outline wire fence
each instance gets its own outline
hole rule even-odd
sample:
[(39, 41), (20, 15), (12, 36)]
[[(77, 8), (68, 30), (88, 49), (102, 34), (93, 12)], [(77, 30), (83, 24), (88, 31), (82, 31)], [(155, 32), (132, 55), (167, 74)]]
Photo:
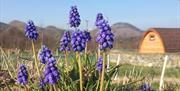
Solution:
[(112, 62), (118, 63), (116, 62), (119, 61), (121, 63), (126, 63), (138, 65), (149, 66), (157, 66), (162, 67), (163, 65), (164, 59), (166, 55), (168, 56), (167, 67), (180, 67), (180, 55), (179, 53), (175, 53), (159, 54), (146, 54), (132, 53), (134, 52), (128, 53), (130, 52), (126, 53), (115, 53), (111, 52), (109, 55), (108, 59)]

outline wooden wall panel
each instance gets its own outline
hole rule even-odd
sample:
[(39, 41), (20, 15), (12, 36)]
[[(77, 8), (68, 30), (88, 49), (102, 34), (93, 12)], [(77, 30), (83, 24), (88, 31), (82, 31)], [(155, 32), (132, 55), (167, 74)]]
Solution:
[[(157, 33), (153, 32), (149, 32), (144, 38), (142, 41), (141, 45), (140, 46), (139, 52), (142, 53), (164, 53), (165, 51), (164, 50), (164, 46), (160, 37)], [(154, 36), (154, 40), (150, 40), (150, 36)]]

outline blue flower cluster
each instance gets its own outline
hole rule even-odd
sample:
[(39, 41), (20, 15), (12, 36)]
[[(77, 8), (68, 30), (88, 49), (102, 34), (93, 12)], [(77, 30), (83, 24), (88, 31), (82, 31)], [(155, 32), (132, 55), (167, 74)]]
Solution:
[(148, 83), (143, 83), (140, 87), (140, 91), (150, 91), (150, 87)]
[(98, 22), (103, 19), (103, 14), (102, 13), (98, 13), (96, 17), (96, 21), (95, 24), (98, 28), (98, 25), (99, 27)]
[(40, 52), (38, 54), (38, 58), (40, 59), (41, 63), (45, 64), (49, 59), (50, 57), (51, 59), (52, 55), (51, 51), (48, 49), (49, 48), (44, 45), (42, 45)]
[(72, 38), (71, 42), (73, 51), (77, 51), (80, 52), (84, 50), (85, 48), (86, 39), (85, 38), (83, 34), (83, 32), (78, 29), (79, 30), (77, 30), (73, 32), (71, 38), (72, 36), (71, 40)]
[(71, 41), (70, 37), (70, 33), (71, 32), (68, 31), (64, 32), (64, 33), (60, 41), (60, 46), (59, 50), (62, 51), (69, 51), (70, 50), (69, 45), (70, 41)]
[(45, 85), (45, 83), (42, 77), (39, 77), (39, 80), (38, 87), (42, 89)]
[(79, 27), (81, 20), (80, 21), (80, 16), (78, 10), (76, 6), (72, 6), (70, 11), (69, 20), (70, 27)]
[(91, 40), (91, 37), (90, 32), (86, 31), (83, 32), (84, 36), (84, 37), (86, 41), (87, 42)]
[(99, 44), (99, 48), (102, 50), (106, 50), (104, 49), (109, 48), (111, 49), (113, 46), (114, 39), (114, 35), (111, 30), (111, 28), (106, 20), (102, 19), (104, 20), (100, 20), (98, 23), (99, 27), (98, 27), (100, 31), (96, 39), (96, 40)]
[(55, 66), (56, 62), (55, 58), (53, 57), (52, 52), (48, 49), (49, 48), (44, 45), (42, 45), (41, 50), (39, 53), (39, 58), (43, 64), (47, 64), (45, 65), (44, 74), (44, 79), (42, 82), (42, 78), (38, 79), (40, 80), (39, 87), (43, 87), (44, 85), (44, 84), (48, 83), (52, 85), (60, 79), (60, 77), (57, 67)]
[(97, 62), (96, 65), (96, 71), (97, 69), (100, 73), (102, 70), (102, 66), (103, 58), (101, 57), (99, 57)]
[(44, 72), (44, 82), (46, 83), (50, 83), (48, 84), (52, 85), (60, 79), (60, 75), (56, 66), (55, 67), (56, 61), (54, 57), (52, 57), (50, 58), (49, 59), (45, 67)]
[(24, 29), (25, 33), (25, 36), (29, 38), (30, 39), (37, 40), (37, 39), (39, 35), (37, 31), (36, 27), (33, 22), (34, 21), (29, 20), (31, 21), (28, 21), (25, 27), (25, 31)]
[(24, 83), (22, 84), (26, 85), (28, 82), (28, 75), (25, 65), (21, 64), (20, 65), (17, 77), (18, 84)]

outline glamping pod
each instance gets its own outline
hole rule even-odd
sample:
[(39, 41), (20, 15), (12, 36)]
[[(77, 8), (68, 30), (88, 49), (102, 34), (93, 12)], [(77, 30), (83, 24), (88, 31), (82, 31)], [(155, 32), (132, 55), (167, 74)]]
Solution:
[(143, 34), (140, 40), (138, 47), (139, 52), (142, 53), (157, 53), (174, 52), (180, 52), (180, 28), (151, 28)]

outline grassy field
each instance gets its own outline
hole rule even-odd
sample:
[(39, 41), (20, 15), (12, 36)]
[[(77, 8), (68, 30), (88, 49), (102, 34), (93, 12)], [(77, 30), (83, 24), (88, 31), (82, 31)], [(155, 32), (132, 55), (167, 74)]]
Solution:
[[(123, 86), (123, 82), (129, 81), (126, 83), (130, 83), (137, 80), (141, 80), (138, 82), (135, 83), (137, 84), (129, 85), (131, 88), (132, 89), (137, 89), (139, 85), (143, 83), (143, 82), (147, 82), (151, 84), (152, 90), (154, 90), (158, 89), (159, 85), (159, 81), (161, 74), (162, 67), (152, 67), (129, 64), (128, 63), (124, 64), (120, 63), (120, 66), (118, 70), (117, 71), (116, 75), (113, 75), (112, 79), (114, 86), (119, 86), (119, 87)], [(17, 73), (16, 73), (18, 68), (18, 64), (22, 63), (32, 66), (30, 65), (33, 59), (32, 56), (31, 52), (19, 51), (20, 50), (10, 51), (5, 51), (1, 50), (0, 55), (0, 71), (5, 70), (7, 74), (8, 73), (10, 73), (6, 70), (9, 69), (11, 74), (8, 75), (13, 75), (11, 76), (16, 77)], [(178, 89), (179, 86), (180, 88), (180, 67), (175, 67), (177, 68), (166, 68), (165, 73), (164, 81), (165, 81), (164, 87), (167, 88), (172, 89), (168, 91), (174, 91), (174, 89)], [(64, 58), (63, 54), (58, 52), (54, 52), (56, 58), (58, 62), (57, 66), (58, 65), (60, 65), (64, 64)], [(92, 53), (93, 54), (89, 55), (89, 60), (92, 65), (95, 65), (96, 63), (96, 55)], [(75, 60), (74, 58), (75, 54), (71, 52), (68, 58), (70, 63), (71, 63), (71, 60)], [(110, 62), (110, 66), (108, 67), (112, 68), (115, 67), (116, 64)], [(4, 79), (5, 78), (0, 77), (0, 84), (2, 84)], [(82, 61), (82, 64), (88, 64), (84, 61)], [(128, 88), (130, 87), (126, 87), (124, 88)], [(31, 74), (33, 74), (32, 71)], [(0, 76), (2, 76), (1, 74)], [(116, 76), (117, 74), (117, 78)], [(124, 79), (125, 78), (127, 79)]]
[[(150, 83), (153, 90), (158, 89), (159, 85), (160, 79), (162, 68), (163, 67), (152, 67), (144, 66), (140, 66), (129, 64), (120, 64), (121, 66), (118, 73), (118, 78), (116, 82), (117, 83), (122, 83), (125, 77), (127, 76), (128, 79), (133, 79), (133, 78), (135, 79), (143, 77), (146, 77), (145, 80), (146, 81)], [(178, 68), (166, 68), (164, 78), (164, 86), (167, 88), (175, 89), (176, 87), (180, 87), (180, 68), (176, 67)], [(113, 63), (111, 63), (111, 65), (116, 65)], [(171, 90), (169, 91), (173, 91), (175, 90)]]
[[(130, 72), (132, 72), (134, 68), (134, 73), (137, 74), (135, 73), (141, 72), (140, 76), (141, 75), (142, 76), (149, 75), (157, 77), (160, 77), (162, 69), (162, 67), (152, 67), (144, 66), (140, 66), (129, 64), (121, 64), (122, 66), (120, 67), (119, 74), (120, 76), (124, 76), (127, 71), (127, 74), (129, 74), (128, 72), (132, 71)], [(165, 77), (180, 78), (180, 67), (175, 67), (177, 68), (166, 68), (165, 75)], [(111, 65), (116, 65), (112, 63), (111, 63)]]

